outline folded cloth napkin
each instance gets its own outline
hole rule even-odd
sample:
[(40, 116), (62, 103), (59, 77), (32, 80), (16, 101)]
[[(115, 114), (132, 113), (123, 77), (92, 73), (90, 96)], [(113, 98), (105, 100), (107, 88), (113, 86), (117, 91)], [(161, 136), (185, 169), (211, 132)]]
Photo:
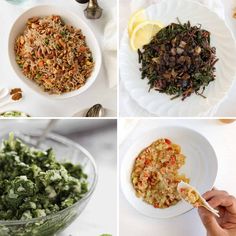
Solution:
[[(123, 116), (153, 116), (155, 115), (149, 113), (139, 106), (129, 95), (125, 89), (123, 85), (121, 85), (120, 94), (121, 92), (122, 96), (120, 96), (121, 101), (120, 102), (120, 115)], [(198, 2), (208, 7), (212, 10), (216, 12), (220, 17), (224, 19), (224, 6), (221, 0), (194, 0), (192, 1)], [(162, 1), (166, 1), (164, 0), (132, 0), (130, 4), (130, 8), (131, 12), (132, 13), (142, 8), (145, 8), (152, 4), (156, 3), (160, 3)], [(215, 108), (214, 111), (215, 113)]]
[(115, 7), (108, 13), (107, 18), (107, 23), (104, 30), (103, 43), (103, 53), (104, 57), (103, 58), (107, 76), (109, 83), (109, 87), (112, 88), (116, 86), (117, 84), (117, 72), (116, 74), (117, 68), (117, 8)]

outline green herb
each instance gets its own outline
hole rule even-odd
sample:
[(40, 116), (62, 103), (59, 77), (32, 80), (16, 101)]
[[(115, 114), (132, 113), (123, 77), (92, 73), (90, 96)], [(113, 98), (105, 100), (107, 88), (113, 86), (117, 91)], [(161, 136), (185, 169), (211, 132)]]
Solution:
[(49, 39), (47, 38), (45, 38), (45, 44), (48, 45), (49, 43)]
[(18, 64), (20, 68), (23, 68), (23, 64), (19, 63)]
[(60, 50), (61, 48), (61, 46), (57, 44), (55, 45), (57, 46), (55, 46), (57, 50)]
[(59, 33), (63, 36), (65, 36), (67, 34), (66, 31), (62, 31)]
[(40, 78), (42, 75), (41, 73), (37, 73), (35, 77), (36, 80)]
[(202, 96), (206, 86), (208, 86), (210, 82), (215, 80), (215, 64), (218, 60), (216, 57), (216, 49), (210, 45), (210, 32), (201, 29), (201, 26), (191, 26), (190, 22), (184, 24), (178, 23), (173, 23), (162, 29), (155, 35), (150, 43), (144, 46), (142, 51), (138, 49), (139, 62), (141, 65), (141, 78), (143, 79), (147, 78), (149, 81), (150, 88), (169, 95), (174, 95), (173, 99), (178, 97), (182, 97), (182, 101), (193, 93), (195, 93)]
[(31, 148), (18, 139), (15, 139), (13, 134), (11, 133), (8, 140), (3, 141), (0, 151), (0, 220), (25, 220), (45, 216), (57, 212), (70, 206), (82, 198), (87, 191), (87, 175), (83, 173), (82, 167), (79, 165), (74, 165), (70, 163), (64, 163), (62, 164), (56, 161), (54, 151), (51, 149), (44, 151)]

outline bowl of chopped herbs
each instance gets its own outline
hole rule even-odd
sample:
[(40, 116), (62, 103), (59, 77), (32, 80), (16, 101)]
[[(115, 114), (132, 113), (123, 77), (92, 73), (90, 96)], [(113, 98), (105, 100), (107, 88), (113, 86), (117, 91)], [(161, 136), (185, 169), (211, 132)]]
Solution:
[(88, 202), (96, 186), (97, 176), (96, 166), (93, 158), (88, 151), (79, 145), (65, 138), (55, 134), (49, 134), (43, 142), (38, 147), (37, 142), (40, 132), (36, 133), (26, 134), (20, 133), (1, 135), (2, 143), (0, 151), (0, 236), (50, 236), (63, 230), (77, 218), (84, 209)]

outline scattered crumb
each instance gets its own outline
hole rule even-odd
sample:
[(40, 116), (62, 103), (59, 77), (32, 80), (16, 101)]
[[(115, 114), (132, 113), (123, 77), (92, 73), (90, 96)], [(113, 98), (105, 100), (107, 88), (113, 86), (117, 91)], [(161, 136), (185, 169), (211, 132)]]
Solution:
[(16, 93), (12, 95), (12, 100), (16, 101), (21, 99), (22, 97), (22, 93)]
[(22, 93), (22, 92), (21, 88), (13, 88), (12, 90), (11, 88), (10, 95), (12, 95), (19, 92)]
[(22, 92), (21, 88), (14, 88), (10, 90), (10, 93), (12, 100), (16, 101), (21, 99), (22, 97)]
[(236, 20), (236, 7), (233, 11), (233, 18), (235, 18)]

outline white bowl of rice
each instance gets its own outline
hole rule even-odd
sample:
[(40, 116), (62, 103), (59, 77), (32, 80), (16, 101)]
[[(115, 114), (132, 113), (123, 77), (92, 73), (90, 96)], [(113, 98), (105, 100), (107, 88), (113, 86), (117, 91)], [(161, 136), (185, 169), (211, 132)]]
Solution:
[(98, 42), (94, 34), (86, 23), (76, 14), (63, 8), (51, 5), (40, 5), (32, 8), (26, 11), (17, 18), (12, 27), (9, 37), (9, 46), (8, 44), (9, 58), (13, 69), (19, 78), (30, 88), (37, 93), (50, 98), (69, 98), (80, 94), (88, 89), (95, 81), (98, 75), (101, 65), (101, 53)]
[[(165, 126), (167, 127), (160, 127), (141, 134), (139, 139), (135, 140), (126, 153), (122, 161), (120, 175), (121, 187), (124, 194), (129, 203), (137, 210), (144, 215), (154, 218), (171, 218), (185, 213), (192, 209), (192, 205), (180, 200), (176, 203), (164, 208), (157, 206), (148, 203), (147, 194), (145, 200), (136, 190), (133, 178), (135, 167), (140, 169), (143, 176), (150, 179), (153, 189), (156, 188), (164, 187), (163, 193), (166, 193), (168, 189), (173, 192), (167, 196), (170, 197), (172, 193), (174, 193), (170, 180), (174, 176), (167, 176), (166, 173), (160, 174), (163, 169), (158, 167), (157, 162), (155, 164), (150, 164), (150, 159), (152, 151), (160, 150), (156, 146), (156, 150), (149, 150), (148, 154), (143, 155), (149, 158), (144, 160), (147, 168), (140, 161), (143, 157), (141, 154), (154, 142), (160, 139), (162, 139), (175, 145), (178, 149), (181, 148), (181, 154), (185, 156), (185, 161), (178, 167), (181, 167), (178, 172), (181, 178), (188, 179), (190, 184), (196, 187), (201, 194), (213, 188), (218, 169), (217, 158), (214, 149), (206, 138), (194, 130), (188, 128), (175, 126), (177, 127)], [(153, 179), (149, 178), (155, 176), (153, 175), (159, 176), (159, 180), (153, 185)], [(140, 184), (147, 184), (147, 180), (139, 178)], [(163, 166), (170, 164), (163, 159), (167, 158), (162, 156)], [(155, 196), (150, 196), (160, 200), (160, 194)], [(150, 191), (150, 185), (147, 191)], [(155, 159), (159, 155), (155, 155)], [(142, 187), (138, 189), (142, 191)], [(162, 196), (163, 198), (168, 195)]]

